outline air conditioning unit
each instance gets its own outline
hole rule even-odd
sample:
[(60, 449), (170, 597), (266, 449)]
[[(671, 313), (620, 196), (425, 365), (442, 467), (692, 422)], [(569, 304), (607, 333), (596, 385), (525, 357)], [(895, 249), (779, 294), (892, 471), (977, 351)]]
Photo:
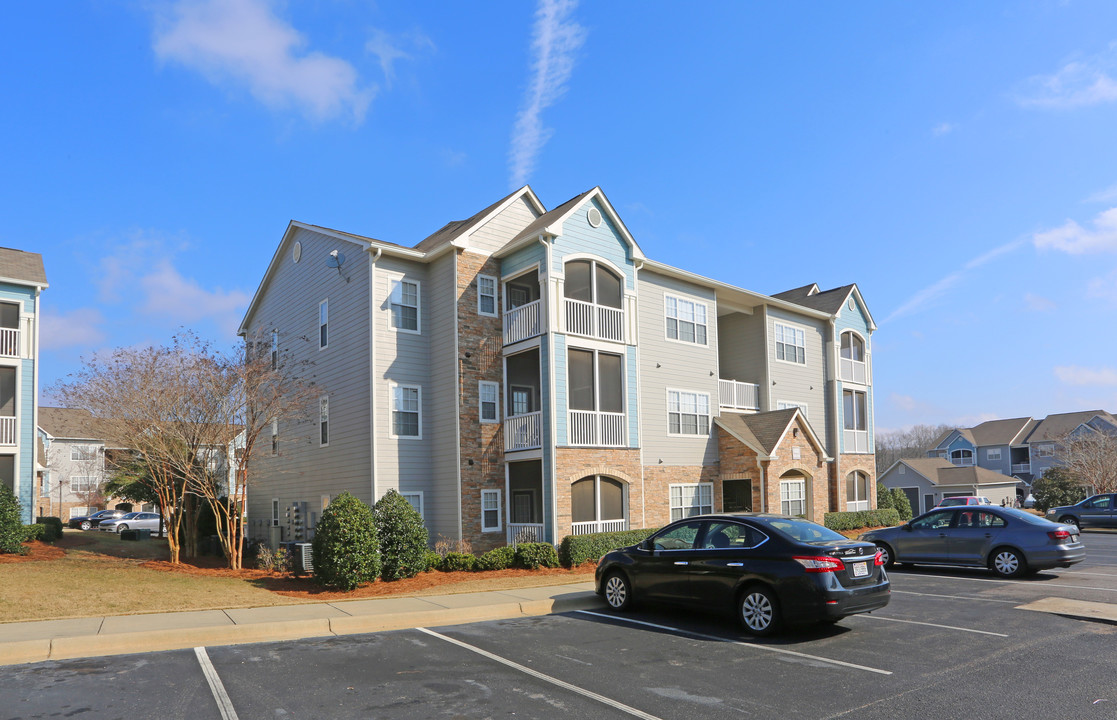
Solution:
[(290, 555), (294, 568), (295, 573), (299, 575), (305, 575), (313, 574), (312, 544), (304, 542), (290, 543)]

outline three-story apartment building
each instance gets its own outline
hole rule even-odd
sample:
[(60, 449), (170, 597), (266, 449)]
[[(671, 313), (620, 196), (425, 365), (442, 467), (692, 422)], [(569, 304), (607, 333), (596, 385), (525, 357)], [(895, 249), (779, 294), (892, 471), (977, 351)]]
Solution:
[(433, 538), (466, 539), (478, 550), (524, 539), (556, 542), (568, 534), (657, 526), (674, 518), (721, 509), (785, 512), (821, 519), (823, 512), (874, 506), (870, 340), (875, 324), (855, 284), (823, 292), (813, 284), (770, 297), (648, 259), (599, 187), (548, 211), (526, 186), (466, 220), (452, 222), (411, 248), (296, 221), (289, 224), (239, 330), (251, 342), (270, 344), (275, 362), (313, 382), (320, 393), (313, 422), (279, 419), (272, 425), (271, 455), (256, 460), (249, 510), (254, 538), (305, 539), (332, 497), (345, 490), (370, 503), (395, 488), (421, 512)]
[(21, 506), (23, 522), (30, 523), (33, 519), (34, 480), (36, 476), (36, 441), (39, 343), (38, 326), (40, 292), (48, 286), (41, 255), (14, 249), (0, 248), (0, 482), (13, 491)]

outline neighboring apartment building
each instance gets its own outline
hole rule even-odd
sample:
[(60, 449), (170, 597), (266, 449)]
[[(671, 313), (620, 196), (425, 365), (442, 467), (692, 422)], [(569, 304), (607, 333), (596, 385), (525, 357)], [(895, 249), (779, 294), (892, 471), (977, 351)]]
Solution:
[(972, 496), (987, 497), (994, 505), (1012, 505), (1017, 497), (1015, 480), (1007, 475), (975, 466), (959, 466), (941, 457), (928, 458), (911, 458), (898, 460), (879, 477), (880, 483), (890, 489), (900, 488), (905, 494), (914, 514), (926, 512), (937, 506), (945, 498), (956, 496)]
[(41, 255), (14, 249), (0, 248), (0, 482), (12, 489), (20, 504), (23, 522), (29, 523), (33, 520), (36, 467), (36, 421), (38, 386), (39, 331), (39, 297), (47, 282)]
[(958, 466), (975, 466), (1013, 477), (1020, 482), (1022, 491), (1049, 468), (1058, 464), (1058, 441), (1073, 432), (1103, 432), (1117, 434), (1117, 417), (1103, 409), (1050, 415), (1040, 420), (1021, 418), (989, 421), (971, 428), (955, 428), (944, 433), (927, 452), (927, 456), (943, 458)]
[(421, 512), (432, 538), (467, 539), (478, 551), (524, 538), (555, 542), (569, 534), (661, 525), (677, 517), (724, 509), (784, 512), (820, 519), (825, 512), (875, 506), (870, 336), (876, 326), (855, 284), (823, 292), (813, 284), (770, 297), (648, 259), (599, 187), (548, 211), (526, 186), (464, 221), (455, 221), (411, 247), (291, 221), (241, 324), (240, 335), (272, 352), (273, 361), (311, 380), (320, 391), (314, 423), (279, 420), (272, 425), (271, 453), (256, 459), (248, 507), (253, 538), (304, 539), (331, 498), (346, 490), (369, 504), (394, 488)]

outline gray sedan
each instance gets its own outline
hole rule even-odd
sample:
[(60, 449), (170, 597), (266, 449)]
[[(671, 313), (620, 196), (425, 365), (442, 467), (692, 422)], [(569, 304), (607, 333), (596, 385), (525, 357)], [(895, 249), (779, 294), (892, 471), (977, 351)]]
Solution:
[(1117, 494), (1108, 493), (1097, 495), (1087, 498), (1072, 506), (1064, 506), (1051, 508), (1047, 513), (1047, 519), (1061, 523), (1084, 528), (1089, 527), (1117, 527)]
[(874, 542), (882, 552), (886, 567), (899, 563), (919, 563), (987, 567), (1002, 577), (1016, 577), (1023, 574), (1056, 567), (1067, 567), (1085, 559), (1085, 548), (1080, 539), (1078, 528), (1072, 525), (1060, 525), (1017, 509), (992, 506), (962, 506), (947, 508), (936, 508), (900, 526), (871, 531), (862, 535), (859, 539)]
[(124, 515), (123, 517), (100, 523), (99, 530), (118, 533), (128, 529), (147, 529), (156, 532), (160, 529), (160, 514), (151, 512), (135, 512)]

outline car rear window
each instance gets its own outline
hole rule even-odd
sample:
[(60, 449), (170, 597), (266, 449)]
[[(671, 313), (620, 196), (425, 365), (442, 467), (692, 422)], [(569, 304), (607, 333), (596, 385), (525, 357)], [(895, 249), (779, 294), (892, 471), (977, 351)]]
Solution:
[(806, 542), (839, 540), (843, 541), (849, 539), (839, 533), (817, 524), (806, 520), (790, 518), (768, 520), (767, 525), (797, 540)]
[(1000, 508), (1000, 512), (1007, 518), (1021, 521), (1036, 525), (1044, 524), (1048, 522), (1043, 518), (1016, 508), (1007, 507)]

